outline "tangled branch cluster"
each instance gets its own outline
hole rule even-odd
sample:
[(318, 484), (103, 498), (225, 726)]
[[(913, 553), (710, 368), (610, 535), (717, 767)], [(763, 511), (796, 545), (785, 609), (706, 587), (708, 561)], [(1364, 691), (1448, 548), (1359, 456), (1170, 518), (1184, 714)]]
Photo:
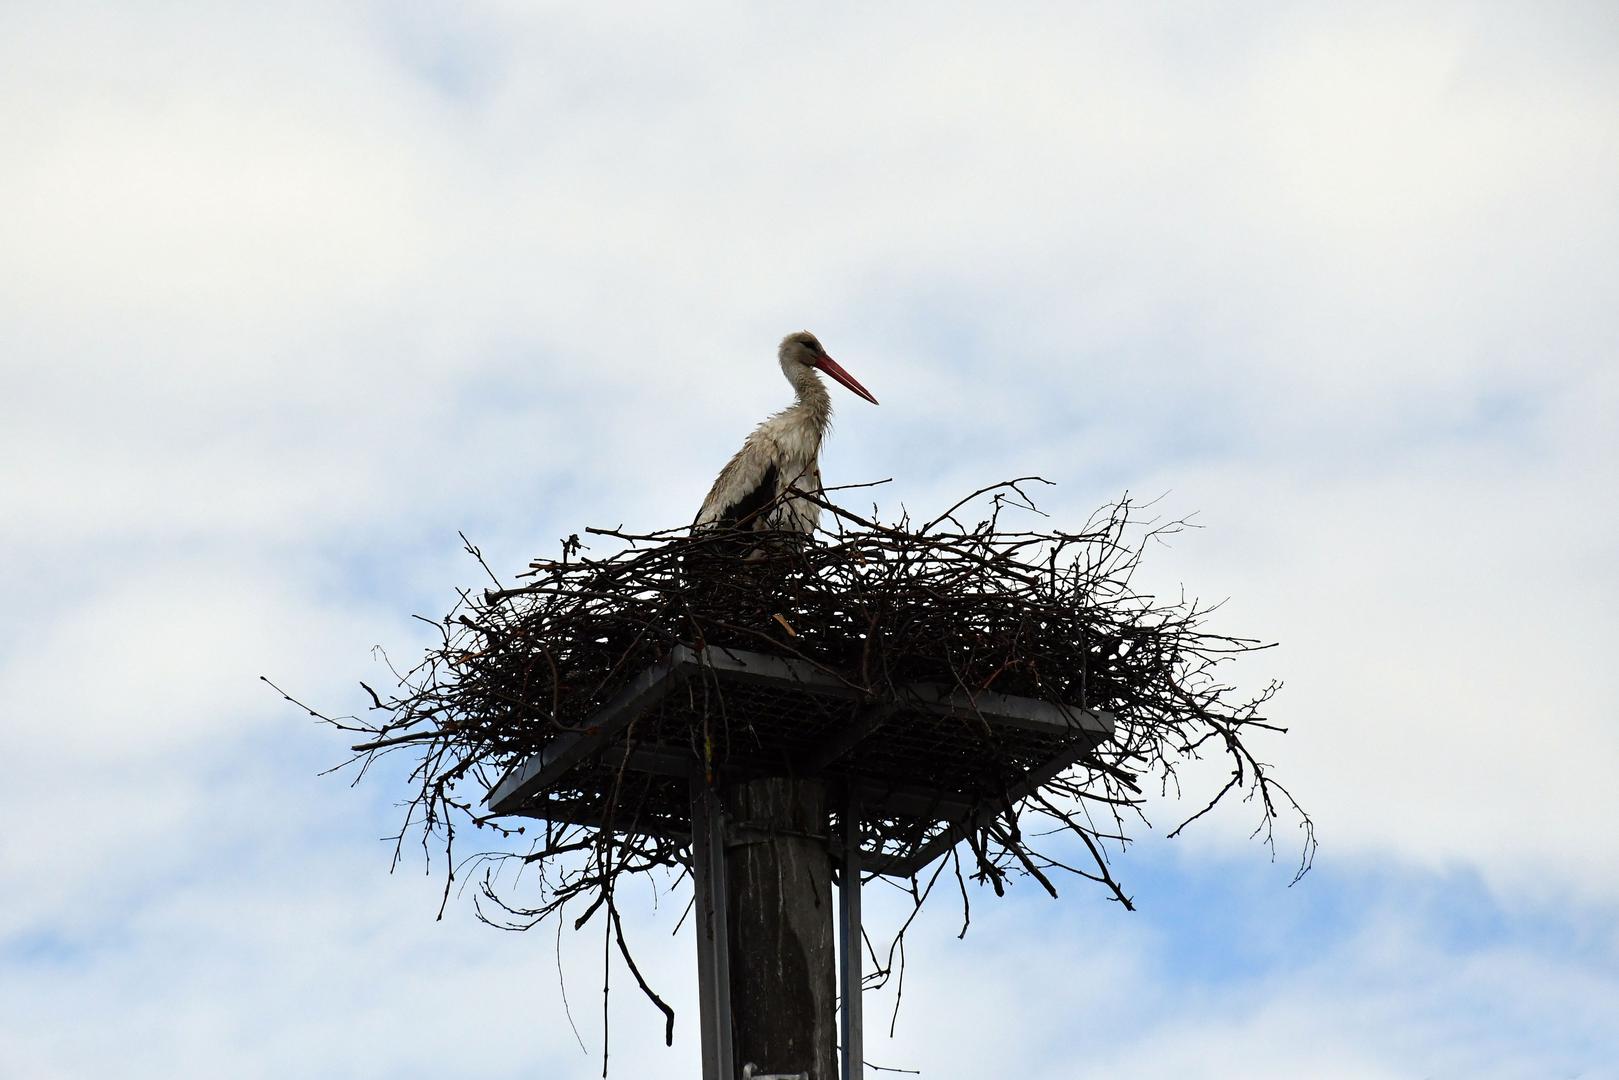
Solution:
[[(1263, 646), (1210, 631), (1199, 603), (1146, 596), (1131, 584), (1146, 545), (1184, 526), (1143, 521), (1129, 499), (1103, 509), (1078, 532), (1009, 527), (1008, 510), (1031, 513), (1026, 478), (984, 488), (932, 520), (884, 522), (832, 503), (825, 493), (795, 495), (821, 503), (824, 526), (815, 537), (587, 529), (610, 553), (596, 556), (576, 535), (563, 543), (560, 559), (533, 562), (521, 583), (468, 593), (437, 626), (441, 639), (387, 696), (371, 692), (373, 719), (337, 718), (330, 722), (364, 736), (354, 749), (362, 770), (383, 754), (412, 754), (410, 805), (399, 843), (412, 835), (444, 852), (446, 897), (462, 866), (453, 861), (457, 824), (470, 821), (510, 839), (522, 832), (476, 805), (507, 768), (582, 727), (615, 690), (677, 645), (749, 649), (807, 661), (876, 699), (916, 680), (1029, 697), (1114, 714), (1114, 735), (1074, 767), (967, 835), (967, 845), (906, 886), (919, 907), (946, 865), (1001, 890), (1008, 875), (1029, 874), (1054, 894), (1053, 869), (1096, 879), (1127, 907), (1130, 901), (1108, 868), (1108, 850), (1122, 848), (1141, 813), (1146, 781), (1173, 789), (1178, 768), (1193, 759), (1220, 754), (1230, 767), (1224, 786), (1176, 827), (1178, 831), (1233, 793), (1257, 807), (1257, 833), (1272, 847), (1279, 814), (1296, 815), (1304, 836), (1300, 875), (1315, 848), (1312, 823), (1248, 745), (1256, 730), (1277, 730), (1258, 712), (1277, 687), (1240, 701), (1217, 670), (1228, 658)], [(583, 782), (611, 829), (547, 822), (542, 837), (473, 857), (483, 863), (479, 917), (523, 929), (579, 901), (578, 926), (604, 910), (621, 952), (640, 981), (619, 923), (613, 889), (629, 875), (688, 866), (687, 840), (656, 826), (657, 789), (610, 771)], [(495, 870), (509, 858), (538, 868), (538, 902), (517, 903)], [(725, 772), (725, 742), (709, 730), (691, 732), (689, 748), (711, 777)], [(1055, 829), (1078, 838), (1081, 866), (1036, 849)], [(893, 966), (874, 954), (878, 980)]]

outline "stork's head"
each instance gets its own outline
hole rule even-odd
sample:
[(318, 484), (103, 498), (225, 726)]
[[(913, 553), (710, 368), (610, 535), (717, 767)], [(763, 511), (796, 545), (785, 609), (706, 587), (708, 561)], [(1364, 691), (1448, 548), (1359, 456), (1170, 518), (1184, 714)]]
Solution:
[(878, 403), (877, 399), (828, 355), (816, 336), (806, 330), (787, 335), (782, 341), (778, 353), (783, 369), (791, 375), (795, 365), (822, 371), (853, 392), (874, 404)]

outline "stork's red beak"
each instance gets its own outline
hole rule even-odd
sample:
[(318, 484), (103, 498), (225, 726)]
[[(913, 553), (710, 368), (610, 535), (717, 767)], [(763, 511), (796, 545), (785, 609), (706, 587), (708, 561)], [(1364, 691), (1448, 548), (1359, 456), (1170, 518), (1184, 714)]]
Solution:
[(815, 359), (816, 366), (848, 389), (874, 404), (879, 404), (876, 398), (851, 375), (831, 358), (823, 354)]

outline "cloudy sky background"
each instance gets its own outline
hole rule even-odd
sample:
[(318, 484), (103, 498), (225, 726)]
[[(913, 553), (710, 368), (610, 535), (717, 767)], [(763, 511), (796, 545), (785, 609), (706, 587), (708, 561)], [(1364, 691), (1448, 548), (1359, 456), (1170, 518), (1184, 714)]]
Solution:
[[(938, 508), (984, 482), (1032, 471), (1056, 482), (1042, 506), (1070, 523), (1127, 489), (1205, 526), (1152, 556), (1152, 583), (1228, 601), (1218, 626), (1282, 643), (1238, 673), (1245, 686), (1287, 680), (1273, 712), (1293, 730), (1265, 750), (1320, 823), (1317, 869), (1292, 889), (1289, 835), (1273, 865), (1238, 808), (1169, 843), (1151, 834), (1117, 866), (1142, 910), (1131, 916), (1075, 884), (1058, 903), (1031, 887), (979, 908), (966, 941), (943, 908), (918, 931), (894, 1040), (876, 1031), (890, 996), (871, 1000), (870, 1059), (937, 1077), (1619, 1077), (1619, 664), (1619, 366), (1619, 16), (1610, 4), (1250, 5), (1243, 13), (1050, 4), (990, 13), (985, 5), (642, 6), (10, 4), (0, 11), (0, 571), (0, 1075), (591, 1077), (599, 1068), (598, 938), (560, 942), (583, 1052), (563, 1014), (552, 935), (492, 932), (459, 900), (435, 923), (437, 879), (386, 870), (399, 786), (320, 777), (342, 746), (255, 681), (261, 672), (336, 712), (363, 704), (355, 683), (422, 645), (412, 613), (438, 614), (474, 575), (455, 530), (509, 571), (585, 525), (681, 523), (751, 423), (786, 400), (772, 350), (783, 332), (809, 326), (884, 403), (876, 410), (845, 394), (824, 463), (831, 482), (893, 478), (884, 507)], [(652, 977), (682, 1011), (675, 1049), (625, 979), (613, 1007), (614, 1075), (696, 1076), (693, 948), (667, 897), (630, 920)]]

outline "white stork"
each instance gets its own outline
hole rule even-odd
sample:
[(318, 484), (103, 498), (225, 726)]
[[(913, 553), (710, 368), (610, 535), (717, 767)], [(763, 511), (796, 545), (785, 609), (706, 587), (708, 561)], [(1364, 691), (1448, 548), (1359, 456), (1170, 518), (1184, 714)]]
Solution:
[(719, 475), (698, 512), (694, 528), (715, 527), (812, 533), (819, 519), (820, 507), (805, 500), (792, 498), (776, 502), (790, 486), (817, 493), (822, 487), (817, 455), (830, 423), (831, 401), (826, 388), (814, 371), (821, 370), (874, 405), (878, 400), (828, 355), (814, 334), (802, 330), (784, 337), (778, 351), (781, 370), (796, 391), (796, 403), (769, 417), (754, 430)]

